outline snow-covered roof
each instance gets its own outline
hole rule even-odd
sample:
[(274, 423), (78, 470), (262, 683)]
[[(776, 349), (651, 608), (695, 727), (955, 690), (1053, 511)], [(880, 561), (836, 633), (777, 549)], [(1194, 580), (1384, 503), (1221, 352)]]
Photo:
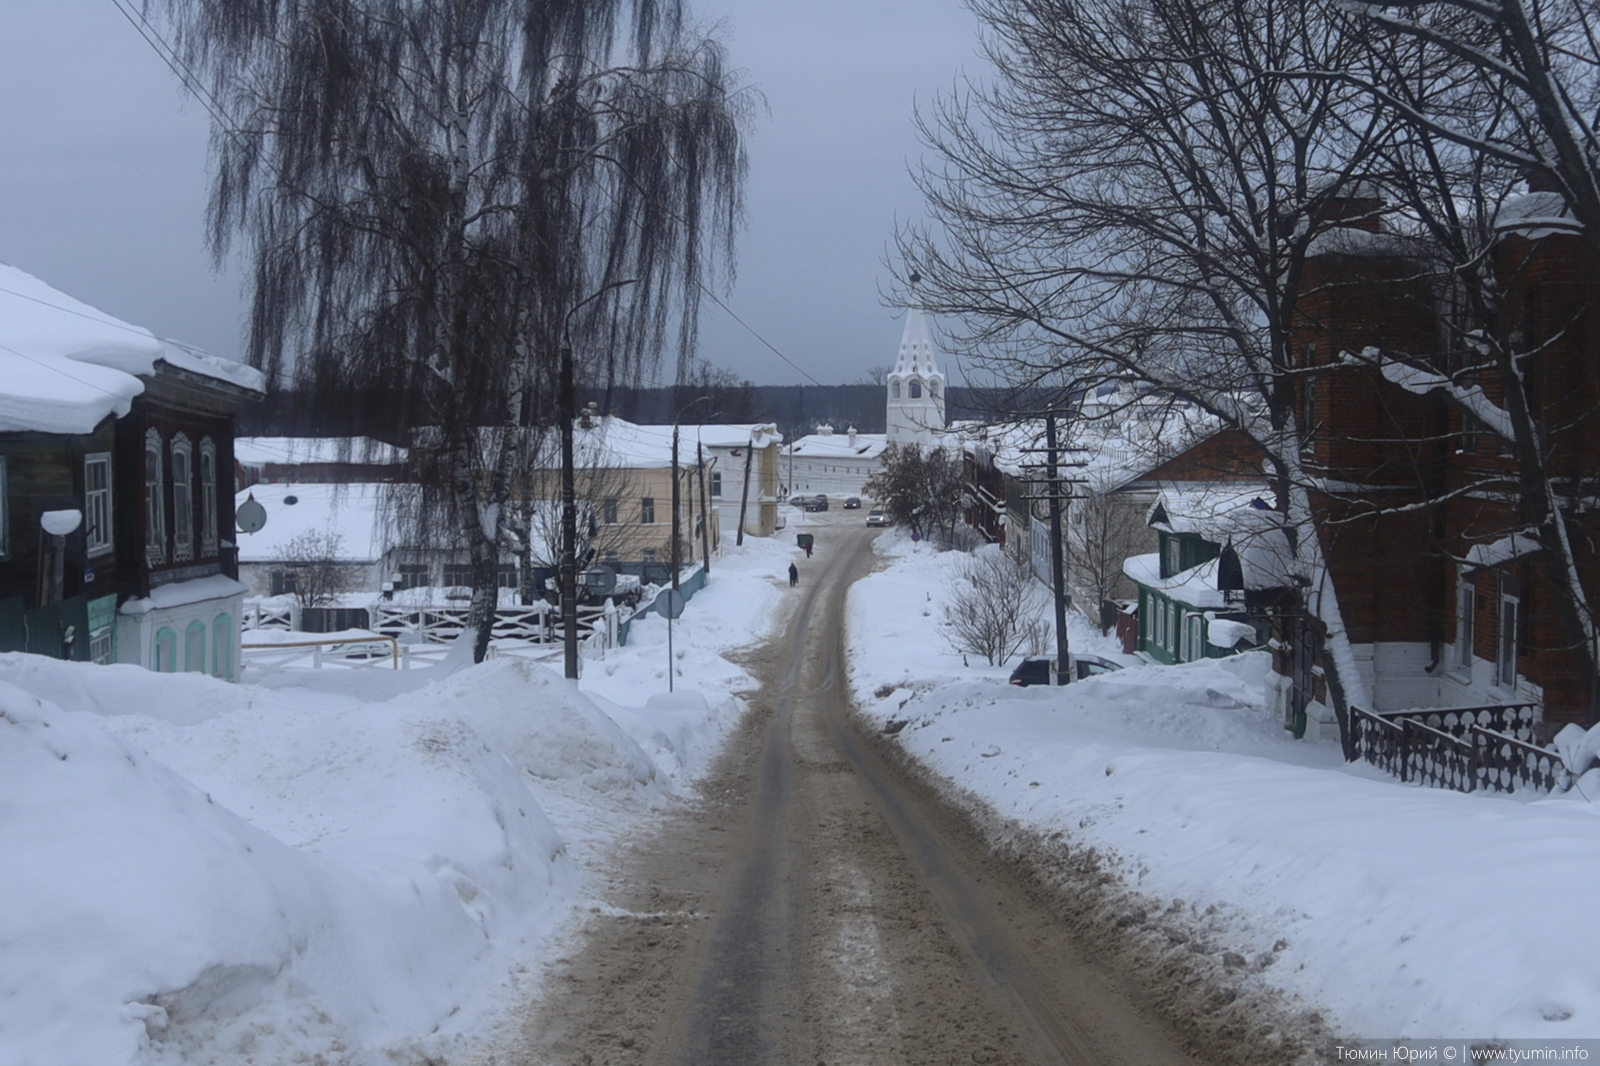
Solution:
[(1160, 552), (1127, 557), (1122, 565), (1124, 574), (1140, 585), (1159, 591), (1192, 606), (1204, 608), (1224, 607), (1228, 605), (1224, 594), (1217, 589), (1217, 570), (1219, 560), (1215, 558), (1169, 577), (1161, 577)]
[[(1217, 419), (1192, 407), (1155, 396), (1138, 393), (1122, 382), (1088, 394), (1080, 403), (1077, 416), (1060, 420), (1058, 441), (1068, 460), (1086, 465), (1070, 468), (1070, 476), (1083, 479), (1097, 492), (1110, 491), (1136, 479), (1218, 430)], [(962, 432), (969, 441), (979, 441), (990, 453), (996, 468), (1013, 477), (1025, 477), (1025, 466), (1044, 462), (1043, 449), (1046, 437), (1043, 419), (1034, 419)]]
[(1391, 232), (1374, 232), (1357, 226), (1332, 226), (1317, 234), (1307, 243), (1306, 256), (1335, 254), (1354, 256), (1403, 256), (1420, 254), (1424, 248), (1413, 238)]
[(1537, 539), (1521, 533), (1516, 534), (1488, 543), (1475, 544), (1467, 553), (1466, 562), (1470, 568), (1489, 568), (1542, 551), (1543, 547)]
[(1559, 192), (1541, 191), (1507, 199), (1495, 214), (1495, 230), (1500, 233), (1514, 233), (1525, 238), (1536, 239), (1559, 233), (1571, 235), (1581, 232), (1581, 226), (1573, 216), (1565, 199)]
[(1207, 618), (1206, 639), (1209, 644), (1220, 649), (1233, 650), (1242, 640), (1254, 644), (1258, 638), (1255, 627), (1246, 622), (1216, 617), (1208, 611)]
[(177, 608), (216, 599), (222, 599), (244, 594), (248, 589), (239, 582), (220, 573), (208, 576), (154, 587), (147, 598), (130, 598), (121, 605), (119, 613), (132, 616), (146, 614), (154, 610)]
[(703, 443), (705, 447), (726, 449), (747, 447), (752, 443), (757, 450), (765, 448), (774, 443), (782, 444), (783, 438), (774, 423), (760, 424), (707, 424), (681, 427), (685, 439), (695, 439)]
[(1239, 557), (1245, 589), (1266, 589), (1294, 586), (1301, 568), (1282, 522), (1281, 514), (1265, 505), (1273, 496), (1265, 483), (1175, 483), (1162, 486), (1151, 509), (1151, 526), (1171, 532), (1197, 534), (1212, 542), (1233, 547)]
[(234, 446), (235, 459), (247, 465), (332, 463), (347, 462), (369, 464), (398, 464), (407, 461), (408, 451), (370, 438), (237, 437)]
[(154, 375), (158, 363), (259, 392), (264, 390), (264, 377), (251, 367), (155, 337), (150, 331), (121, 321), (54, 288), (21, 270), (0, 262), (0, 426), (0, 431), (88, 432), (108, 416), (122, 417), (145, 386), (139, 378)]
[(240, 562), (273, 562), (282, 560), (291, 540), (307, 533), (337, 533), (340, 537), (339, 562), (375, 562), (389, 546), (379, 522), (387, 486), (368, 484), (282, 483), (256, 485), (236, 496), (237, 504), (252, 496), (266, 509), (267, 520), (260, 532), (237, 534)]
[(877, 460), (887, 446), (886, 434), (856, 433), (853, 444), (849, 433), (826, 432), (810, 434), (797, 439), (793, 444), (792, 452), (796, 457), (805, 458), (852, 459)]
[(1194, 533), (1219, 542), (1231, 535), (1254, 532), (1276, 524), (1275, 513), (1266, 504), (1274, 497), (1271, 489), (1264, 483), (1210, 482), (1176, 482), (1162, 485), (1150, 512), (1153, 526), (1174, 533)]
[[(638, 425), (615, 416), (591, 417), (589, 429), (578, 424), (574, 438), (575, 460), (580, 467), (599, 466), (620, 469), (667, 469), (672, 465), (673, 425)], [(746, 448), (754, 438), (757, 449), (783, 441), (774, 424), (685, 424), (678, 425), (678, 461), (680, 465), (693, 464), (697, 442), (710, 449)], [(540, 465), (551, 470), (559, 464), (559, 442), (552, 439), (546, 442), (549, 459)]]

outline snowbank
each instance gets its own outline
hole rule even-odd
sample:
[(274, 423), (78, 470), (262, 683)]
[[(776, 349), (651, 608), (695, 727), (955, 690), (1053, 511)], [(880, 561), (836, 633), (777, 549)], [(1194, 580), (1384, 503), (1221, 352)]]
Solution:
[(196, 674), (162, 675), (129, 666), (100, 667), (16, 654), (0, 655), (0, 926), (0, 1060), (11, 1066), (149, 1066), (209, 1062), (401, 1063), (456, 1059), (529, 989), (523, 979), (584, 895), (583, 868), (703, 770), (743, 707), (732, 694), (750, 679), (718, 654), (762, 636), (778, 599), (776, 580), (793, 550), (761, 540), (723, 560), (674, 628), (678, 692), (666, 693), (665, 619), (635, 622), (634, 645), (586, 665), (593, 686), (576, 687), (545, 666), (509, 655), (472, 668), (458, 652), (440, 666), (409, 671), (250, 671), (267, 685), (232, 685)]
[[(1155, 913), (1203, 914), (1212, 951), (1235, 958), (1254, 979), (1275, 985), (1323, 1011), (1335, 1033), (1371, 1038), (1463, 1036), (1571, 1040), (1600, 1030), (1600, 926), (1581, 919), (1582, 904), (1563, 901), (1600, 880), (1600, 820), (1582, 792), (1540, 801), (1407, 787), (1365, 766), (1343, 764), (1336, 746), (1296, 743), (1262, 710), (1267, 657), (1260, 652), (1178, 666), (1134, 668), (1054, 689), (1005, 687), (1004, 667), (967, 669), (939, 638), (938, 592), (959, 560), (884, 537), (895, 565), (859, 582), (850, 596), (851, 677), (857, 700), (871, 719), (899, 723), (898, 741), (913, 758), (1042, 838), (1062, 833), (1074, 848), (1094, 850)], [(1095, 650), (1093, 632), (1073, 626), (1077, 650)]]

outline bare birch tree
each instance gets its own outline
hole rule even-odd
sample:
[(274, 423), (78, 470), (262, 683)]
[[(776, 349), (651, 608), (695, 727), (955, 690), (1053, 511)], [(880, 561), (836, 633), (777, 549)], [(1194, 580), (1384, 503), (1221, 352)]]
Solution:
[(1285, 78), (1288, 71), (1335, 69), (1359, 59), (1358, 47), (1334, 26), (1327, 3), (1296, 0), (973, 0), (997, 77), (941, 102), (920, 127), (937, 160), (919, 175), (934, 228), (901, 234), (900, 252), (923, 276), (920, 298), (946, 324), (947, 340), (979, 367), (1012, 385), (1052, 392), (1061, 411), (1080, 390), (1112, 377), (1192, 404), (1261, 443), (1282, 529), (1298, 545), (1297, 578), (1308, 612), (1320, 628), (1334, 708), (1344, 728), (1347, 706), (1367, 699), (1313, 521), (1295, 400), (1301, 371), (1291, 347), (1308, 251), (1331, 223), (1324, 208), (1362, 171), (1385, 132), (1376, 121), (1357, 127), (1344, 121), (1368, 102), (1356, 87), (1335, 80)]
[(745, 167), (742, 133), (747, 104), (717, 42), (690, 29), (678, 0), (539, 4), (501, 0), (159, 0), (173, 23), (178, 53), (221, 116), (212, 134), (216, 165), (209, 212), (210, 240), (219, 259), (241, 234), (253, 267), (248, 356), (276, 380), (293, 379), (320, 396), (359, 396), (359, 387), (386, 386), (412, 399), (411, 415), (434, 427), (440, 477), (426, 484), (410, 524), (447, 535), (471, 553), (477, 657), (483, 658), (496, 604), (496, 567), (513, 471), (529, 446), (527, 428), (552, 424), (557, 353), (570, 344), (590, 381), (632, 382), (674, 332), (680, 361), (692, 356), (700, 286), (719, 256), (729, 262)]

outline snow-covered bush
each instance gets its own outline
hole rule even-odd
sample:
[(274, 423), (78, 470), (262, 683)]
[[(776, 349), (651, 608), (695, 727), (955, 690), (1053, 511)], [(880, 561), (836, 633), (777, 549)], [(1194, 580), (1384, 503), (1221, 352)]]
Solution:
[(1040, 631), (1047, 600), (1028, 568), (993, 544), (975, 550), (965, 561), (956, 585), (945, 604), (945, 619), (951, 642), (957, 651), (983, 655), (991, 666), (1001, 663), (1030, 642), (1037, 642), (1036, 634)]

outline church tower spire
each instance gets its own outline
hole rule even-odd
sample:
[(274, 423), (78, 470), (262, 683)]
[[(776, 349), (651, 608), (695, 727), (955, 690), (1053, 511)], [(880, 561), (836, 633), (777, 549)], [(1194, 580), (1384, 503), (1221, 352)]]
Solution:
[(913, 271), (910, 277), (912, 292), (896, 362), (886, 381), (887, 398), (886, 419), (887, 439), (890, 444), (933, 444), (945, 428), (945, 377), (936, 365), (934, 348), (917, 292), (920, 275)]

